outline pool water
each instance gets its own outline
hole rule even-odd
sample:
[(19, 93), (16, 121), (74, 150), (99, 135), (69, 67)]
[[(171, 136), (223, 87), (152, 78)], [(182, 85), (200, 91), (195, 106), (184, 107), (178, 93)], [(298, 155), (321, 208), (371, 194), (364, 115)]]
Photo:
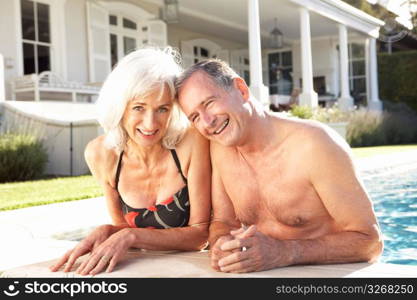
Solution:
[(417, 265), (417, 168), (399, 171), (391, 170), (377, 174), (370, 174), (363, 176), (364, 183), (371, 197), (384, 239), (384, 251), (380, 261), (385, 263)]

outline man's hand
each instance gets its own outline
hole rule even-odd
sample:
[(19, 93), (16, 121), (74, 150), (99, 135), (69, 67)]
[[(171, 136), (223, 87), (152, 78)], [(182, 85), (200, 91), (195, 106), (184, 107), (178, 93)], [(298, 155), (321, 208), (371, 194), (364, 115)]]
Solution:
[(232, 253), (218, 260), (218, 266), (221, 271), (239, 273), (260, 271), (267, 270), (272, 268), (290, 265), (290, 259), (291, 255), (283, 242), (269, 237), (258, 231), (255, 225), (251, 225), (249, 228), (236, 230), (231, 232), (232, 239), (230, 239), (221, 244), (220, 249), (223, 253)]
[(235, 238), (231, 235), (225, 235), (218, 238), (213, 247), (210, 248), (210, 252), (211, 264), (212, 268), (216, 270), (216, 271), (220, 271), (220, 268), (218, 264), (219, 260), (233, 253), (232, 251), (223, 251), (221, 250), (221, 246), (225, 243), (234, 239)]

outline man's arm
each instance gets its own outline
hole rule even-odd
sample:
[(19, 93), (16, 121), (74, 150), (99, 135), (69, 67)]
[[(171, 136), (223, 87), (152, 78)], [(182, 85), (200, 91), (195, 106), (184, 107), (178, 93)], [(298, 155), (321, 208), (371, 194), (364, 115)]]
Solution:
[(211, 147), (212, 173), (212, 186), (211, 184), (212, 192), (212, 216), (209, 231), (209, 239), (211, 263), (214, 269), (219, 270), (218, 264), (218, 260), (227, 255), (232, 253), (231, 251), (222, 253), (220, 250), (220, 246), (225, 242), (233, 238), (229, 231), (239, 228), (240, 224), (236, 218), (233, 205), (225, 190), (220, 174), (220, 171), (216, 162), (219, 154), (214, 144), (212, 142)]
[(222, 250), (227, 251), (246, 247), (248, 251), (234, 253), (220, 260), (219, 264), (222, 271), (229, 272), (247, 272), (265, 270), (295, 264), (312, 264), (341, 263), (365, 261), (373, 261), (381, 254), (383, 246), (377, 222), (371, 202), (354, 169), (353, 163), (349, 153), (349, 146), (338, 138), (330, 138), (326, 132), (315, 130), (311, 138), (310, 146), (305, 144), (305, 151), (311, 155), (303, 155), (310, 175), (310, 182), (321, 199), (324, 206), (333, 220), (334, 233), (325, 235), (315, 239), (285, 240), (276, 240), (263, 234), (255, 229), (251, 228), (251, 234), (244, 237), (237, 235), (235, 239), (222, 246)]

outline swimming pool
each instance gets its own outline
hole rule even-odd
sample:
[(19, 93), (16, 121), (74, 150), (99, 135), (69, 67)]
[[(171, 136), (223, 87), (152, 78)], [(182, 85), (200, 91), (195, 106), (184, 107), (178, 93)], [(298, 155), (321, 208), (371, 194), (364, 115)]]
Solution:
[(380, 225), (384, 240), (384, 251), (380, 261), (385, 263), (417, 265), (417, 166), (403, 166), (402, 169), (393, 169), (365, 174), (362, 178), (367, 189), (374, 204), (374, 208)]

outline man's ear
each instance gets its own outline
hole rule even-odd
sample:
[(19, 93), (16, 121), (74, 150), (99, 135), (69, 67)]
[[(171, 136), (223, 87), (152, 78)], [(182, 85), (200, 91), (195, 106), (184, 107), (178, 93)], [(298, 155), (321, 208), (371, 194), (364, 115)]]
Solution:
[(233, 84), (236, 89), (242, 96), (245, 101), (246, 102), (249, 98), (250, 94), (249, 89), (244, 79), (240, 78), (241, 77), (237, 77), (233, 79)]

